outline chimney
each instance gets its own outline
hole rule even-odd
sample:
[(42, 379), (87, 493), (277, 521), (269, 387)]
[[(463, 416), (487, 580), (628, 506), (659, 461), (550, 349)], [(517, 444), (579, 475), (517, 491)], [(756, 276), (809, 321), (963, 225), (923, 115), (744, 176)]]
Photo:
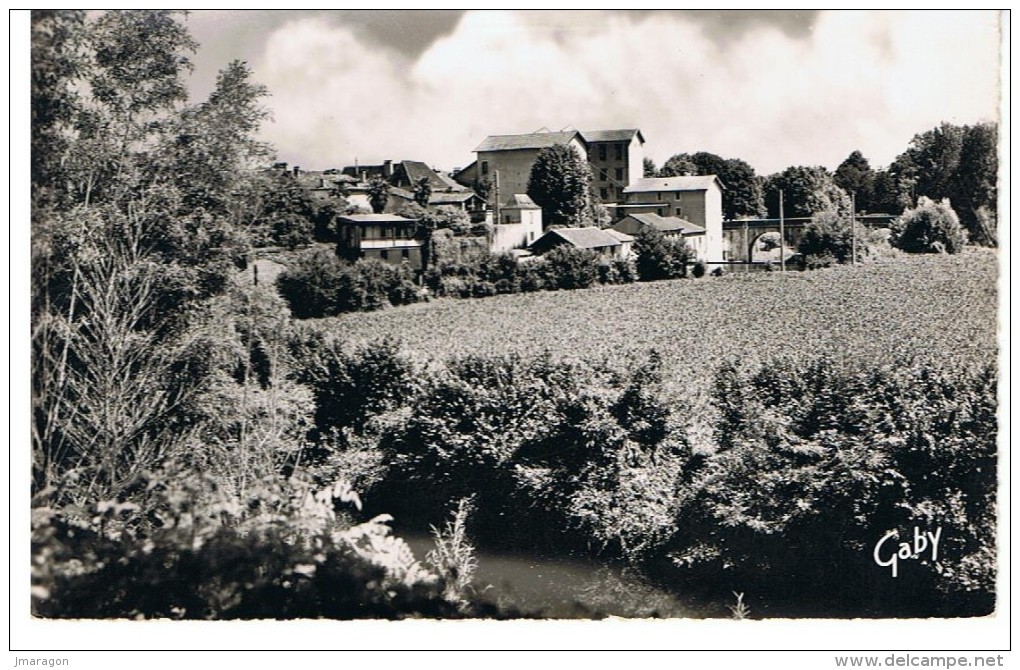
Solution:
[(383, 167), (383, 177), (388, 180), (393, 175), (393, 171), (392, 160), (384, 160)]
[(300, 166), (295, 165), (293, 168), (293, 173), (295, 177), (296, 177), (300, 175)]

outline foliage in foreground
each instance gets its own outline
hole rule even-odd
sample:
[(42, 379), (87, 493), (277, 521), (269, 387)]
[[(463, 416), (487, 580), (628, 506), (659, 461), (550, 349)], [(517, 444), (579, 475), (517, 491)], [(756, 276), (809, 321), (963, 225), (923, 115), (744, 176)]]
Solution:
[(33, 513), (33, 614), (46, 617), (213, 619), (281, 618), (373, 618), (499, 616), (496, 608), (464, 600), (452, 574), (442, 578), (416, 560), (407, 544), (390, 533), (388, 514), (357, 523), (336, 506), (360, 501), (343, 482), (321, 487), (303, 476), (269, 478), (250, 490), (247, 497), (234, 498), (217, 493), (213, 480), (155, 476), (143, 483), (150, 491), (144, 508), (133, 502), (106, 501), (84, 508), (54, 509), (38, 503)]
[[(726, 365), (718, 372), (714, 397), (716, 449), (711, 453), (691, 448), (685, 428), (663, 393), (662, 361), (655, 353), (625, 373), (599, 364), (510, 357), (468, 357), (425, 368), (391, 349), (392, 364), (380, 365), (380, 353), (361, 350), (343, 354), (345, 369), (408, 370), (387, 403), (366, 403), (361, 390), (333, 395), (333, 403), (384, 407), (385, 414), (368, 413), (364, 432), (382, 462), (391, 464), (369, 493), (377, 504), (410, 521), (430, 522), (459, 499), (475, 496), (474, 535), (480, 542), (544, 551), (594, 551), (642, 566), (671, 560), (675, 568), (658, 576), (674, 583), (730, 583), (759, 595), (778, 597), (793, 583), (804, 601), (819, 607), (834, 593), (840, 597), (832, 612), (973, 614), (988, 611), (994, 598), (995, 548), (996, 378), (992, 367), (970, 370), (928, 361), (898, 360), (887, 366), (847, 366), (824, 359), (777, 360), (749, 370)], [(915, 527), (944, 530), (938, 561), (904, 566), (897, 583), (871, 561), (871, 547), (890, 529), (909, 535)], [(912, 593), (916, 610), (906, 609)]]

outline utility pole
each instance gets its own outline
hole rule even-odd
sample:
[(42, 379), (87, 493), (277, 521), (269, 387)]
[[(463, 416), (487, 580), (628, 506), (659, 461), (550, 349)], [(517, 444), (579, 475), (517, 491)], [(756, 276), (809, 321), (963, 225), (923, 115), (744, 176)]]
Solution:
[(856, 216), (855, 193), (851, 193), (851, 228), (852, 250), (852, 265), (856, 265)]
[(783, 190), (779, 189), (779, 204), (780, 226), (780, 249), (781, 271), (785, 272), (785, 233), (784, 210), (784, 197)]

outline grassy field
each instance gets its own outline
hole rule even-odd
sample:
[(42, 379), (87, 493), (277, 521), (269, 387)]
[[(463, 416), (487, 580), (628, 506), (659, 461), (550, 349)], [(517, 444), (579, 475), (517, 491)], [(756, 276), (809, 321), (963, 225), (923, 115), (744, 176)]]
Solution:
[(653, 347), (665, 354), (676, 399), (692, 410), (703, 405), (715, 368), (724, 360), (738, 359), (751, 363), (778, 356), (800, 357), (821, 355), (864, 364), (882, 364), (901, 354), (944, 357), (966, 366), (993, 360), (997, 350), (997, 252), (984, 249), (970, 249), (957, 256), (899, 256), (880, 263), (807, 272), (734, 274), (722, 277), (600, 287), (585, 290), (511, 295), (480, 299), (447, 299), (372, 313), (349, 314), (317, 322), (353, 343), (394, 336), (407, 348), (437, 359), (468, 353), (531, 355), (546, 349), (562, 357), (626, 363)]

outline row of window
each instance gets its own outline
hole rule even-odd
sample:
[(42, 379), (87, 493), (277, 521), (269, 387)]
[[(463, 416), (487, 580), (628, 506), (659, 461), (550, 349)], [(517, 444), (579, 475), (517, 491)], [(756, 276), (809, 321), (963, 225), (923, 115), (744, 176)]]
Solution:
[[(389, 260), (389, 250), (384, 250), (379, 251), (380, 257), (383, 260)], [(402, 259), (409, 259), (410, 256), (409, 249), (402, 249), (400, 255)], [(365, 253), (363, 250), (362, 257), (364, 257)]]
[[(619, 161), (624, 159), (624, 156), (627, 148), (627, 144), (614, 144), (615, 156), (615, 160)], [(607, 144), (600, 144), (598, 147), (599, 160), (603, 161), (607, 160)]]
[[(673, 215), (677, 217), (683, 217), (683, 212), (682, 207), (675, 207)], [(656, 212), (658, 216), (664, 216), (669, 215), (663, 213), (667, 211), (660, 207), (661, 208), (657, 208)]]
[[(624, 172), (623, 168), (615, 168), (614, 174), (617, 181), (621, 181), (624, 180)], [(608, 173), (605, 168), (601, 168), (599, 172), (599, 181), (608, 181)]]

